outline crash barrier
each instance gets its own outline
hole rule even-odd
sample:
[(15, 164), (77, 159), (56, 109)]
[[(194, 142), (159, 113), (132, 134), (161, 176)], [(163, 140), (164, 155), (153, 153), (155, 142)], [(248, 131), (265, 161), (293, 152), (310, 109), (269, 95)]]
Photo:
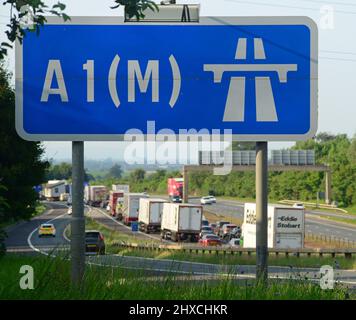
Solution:
[(306, 206), (321, 208), (325, 209), (329, 209), (339, 211), (347, 214), (348, 212), (347, 210), (340, 208), (334, 205), (323, 204), (310, 202), (301, 201), (289, 200), (281, 200), (277, 202), (279, 203), (291, 205), (292, 205), (296, 203), (301, 203)]
[[(196, 245), (170, 244), (141, 244), (133, 243), (115, 242), (113, 246), (124, 249), (134, 249), (140, 251), (177, 251), (185, 253), (198, 254), (232, 255), (246, 255), (251, 256), (256, 254), (256, 248), (228, 248), (212, 246), (206, 246), (204, 247)], [(356, 254), (356, 249), (352, 248), (340, 249), (320, 249), (318, 248), (314, 249), (305, 248), (301, 249), (268, 249), (268, 255), (283, 256), (287, 257), (292, 256), (298, 257), (305, 256), (309, 257), (313, 256), (326, 257), (334, 257), (343, 255), (345, 258), (350, 259)]]

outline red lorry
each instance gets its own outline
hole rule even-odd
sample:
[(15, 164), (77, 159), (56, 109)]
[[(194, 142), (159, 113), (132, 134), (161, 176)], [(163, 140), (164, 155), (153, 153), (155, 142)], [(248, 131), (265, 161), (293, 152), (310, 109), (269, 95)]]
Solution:
[(124, 196), (124, 192), (120, 191), (110, 191), (109, 203), (110, 209), (110, 213), (113, 217), (116, 216), (117, 212), (116, 212), (118, 200), (121, 201), (122, 201)]
[(172, 202), (180, 203), (182, 202), (183, 194), (183, 187), (184, 179), (182, 178), (169, 178), (168, 181), (168, 193), (169, 197)]

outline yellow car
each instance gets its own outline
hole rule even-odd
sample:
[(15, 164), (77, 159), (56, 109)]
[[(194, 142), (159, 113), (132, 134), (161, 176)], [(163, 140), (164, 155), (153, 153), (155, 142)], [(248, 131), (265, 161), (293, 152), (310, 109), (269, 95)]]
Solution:
[(38, 235), (39, 237), (46, 236), (50, 236), (55, 237), (56, 233), (56, 230), (53, 224), (41, 224), (41, 226), (39, 228)]

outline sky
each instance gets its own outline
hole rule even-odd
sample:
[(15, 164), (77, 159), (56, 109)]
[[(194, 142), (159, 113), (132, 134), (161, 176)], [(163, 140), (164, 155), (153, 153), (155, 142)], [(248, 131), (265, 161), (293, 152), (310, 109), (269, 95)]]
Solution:
[[(356, 67), (356, 2), (352, 0), (339, 0), (335, 1), (329, 0), (255, 0), (251, 1), (235, 0), (176, 0), (180, 4), (200, 3), (201, 7), (201, 16), (307, 16), (311, 18), (318, 24), (319, 30), (319, 119), (318, 132), (345, 133), (352, 137), (356, 132), (356, 83), (355, 79)], [(114, 4), (114, 0), (61, 0), (67, 5), (66, 13), (71, 16), (123, 16), (123, 9), (118, 9), (113, 10), (109, 8)], [(107, 158), (122, 159), (126, 145), (122, 142), (85, 142), (85, 159), (103, 159)], [(46, 157), (51, 158), (63, 159), (71, 157), (71, 142), (44, 142)], [(0, 5), (0, 42), (7, 40), (4, 33), (9, 15), (9, 8)], [(290, 142), (273, 142), (268, 144), (270, 149), (286, 148), (294, 144)], [(7, 63), (10, 70), (14, 71), (14, 52), (10, 51)], [(52, 5), (58, 1), (45, 1), (46, 4)]]

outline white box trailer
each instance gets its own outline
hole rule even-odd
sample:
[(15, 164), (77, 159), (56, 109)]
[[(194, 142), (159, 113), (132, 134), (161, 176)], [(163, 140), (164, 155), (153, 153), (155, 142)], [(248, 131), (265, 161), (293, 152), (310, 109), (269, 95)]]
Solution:
[(163, 207), (163, 211), (161, 225), (161, 239), (171, 239), (172, 241), (189, 240), (192, 242), (197, 242), (199, 238), (199, 234), (201, 229), (202, 218), (203, 214), (203, 209), (201, 205), (197, 205), (184, 203), (164, 203)]
[(144, 193), (125, 193), (124, 196), (123, 210), (122, 215), (118, 214), (118, 218), (119, 220), (123, 220), (124, 224), (129, 225), (134, 221), (138, 221), (139, 207), (140, 199), (143, 198), (148, 198), (148, 195)]
[(129, 185), (119, 184), (113, 184), (112, 187), (112, 191), (122, 192), (125, 193), (129, 193), (130, 191), (130, 187)]
[(140, 231), (148, 233), (151, 232), (160, 231), (161, 223), (161, 219), (163, 211), (163, 205), (168, 202), (167, 200), (150, 198), (140, 198), (139, 203), (139, 214), (138, 218), (139, 226)]
[[(299, 249), (304, 247), (305, 222), (305, 213), (303, 208), (295, 208), (282, 205), (268, 205), (268, 248), (281, 249)], [(244, 220), (242, 228), (243, 244), (245, 248), (256, 248), (256, 203), (246, 203), (244, 207)]]
[(106, 199), (108, 191), (106, 186), (100, 185), (91, 185), (93, 186), (86, 185), (84, 191), (84, 199), (85, 203), (91, 206), (94, 206), (99, 207), (102, 202)]
[(64, 180), (49, 180), (47, 184), (45, 184), (44, 188), (43, 193), (46, 199), (50, 201), (59, 201), (60, 199), (61, 194), (66, 192), (65, 187), (66, 181)]

